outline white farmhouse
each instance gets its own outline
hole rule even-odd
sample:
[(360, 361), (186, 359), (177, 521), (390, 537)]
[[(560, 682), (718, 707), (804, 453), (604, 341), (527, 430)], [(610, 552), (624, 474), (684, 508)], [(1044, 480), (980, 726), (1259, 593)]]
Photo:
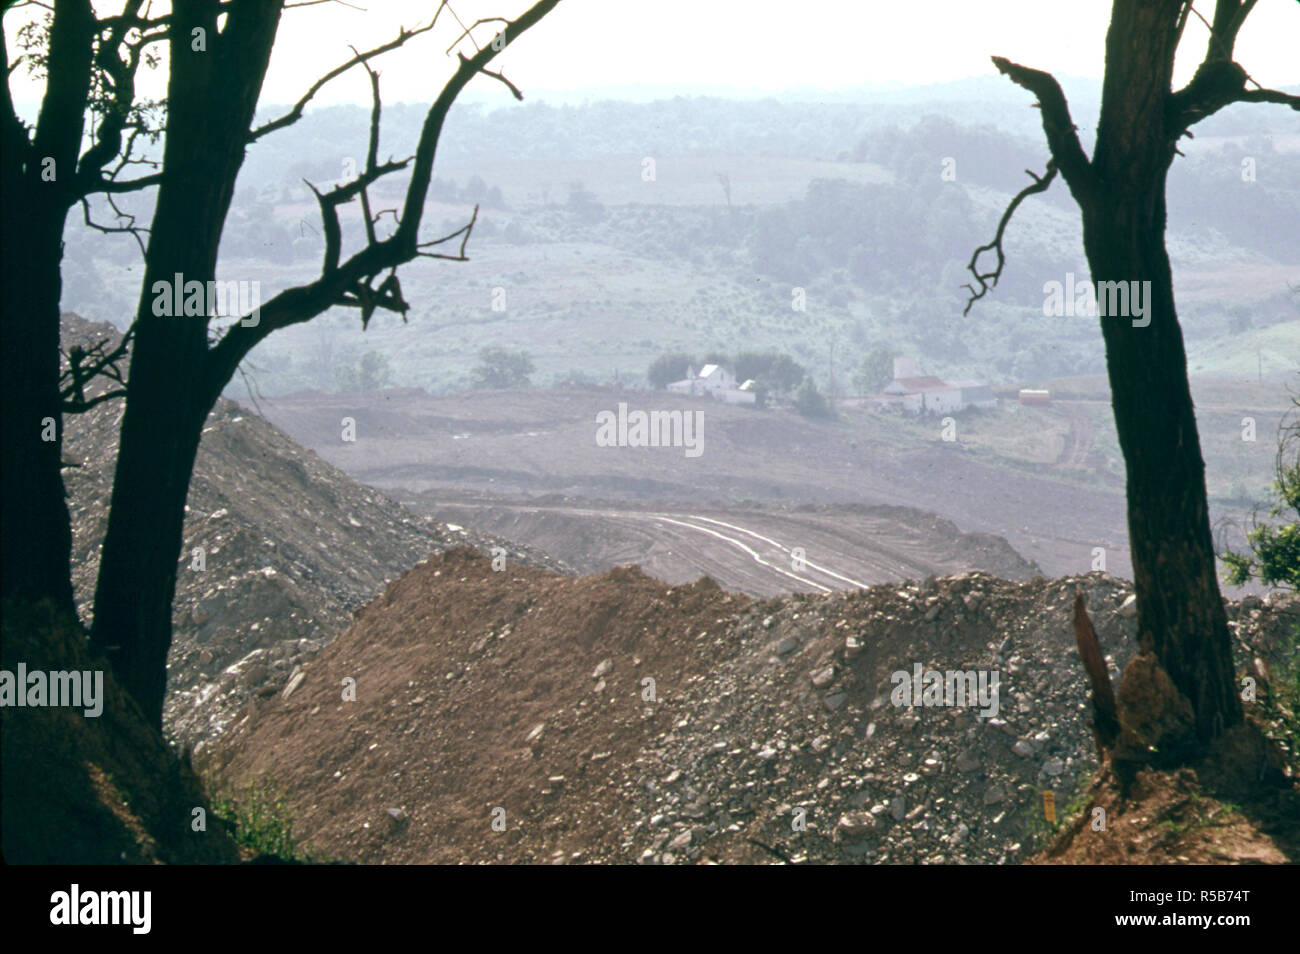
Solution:
[(752, 382), (747, 382), (749, 388), (738, 388), (734, 374), (726, 368), (718, 364), (706, 364), (696, 374), (693, 368), (688, 368), (687, 378), (668, 384), (667, 389), (674, 392), (710, 398), (733, 404), (753, 404), (756, 400)]
[(734, 375), (725, 368), (717, 364), (707, 364), (701, 368), (697, 380), (701, 389), (700, 393), (704, 393), (714, 396), (718, 392), (736, 390), (736, 381)]

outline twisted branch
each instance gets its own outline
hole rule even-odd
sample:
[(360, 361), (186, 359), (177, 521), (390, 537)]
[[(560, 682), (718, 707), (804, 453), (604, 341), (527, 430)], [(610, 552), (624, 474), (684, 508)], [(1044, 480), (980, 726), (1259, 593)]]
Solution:
[[(968, 315), (975, 302), (984, 297), (997, 283), (1002, 273), (1005, 262), (1003, 243), (1005, 230), (1019, 204), (1028, 196), (1046, 191), (1057, 173), (1057, 168), (1054, 160), (1049, 160), (1044, 175), (1040, 177), (1030, 170), (1024, 170), (1035, 181), (1020, 191), (1010, 202), (999, 221), (993, 241), (975, 249), (967, 267), (980, 286), (978, 290), (969, 283), (962, 286), (970, 290), (971, 295), (963, 311), (963, 317)], [(980, 273), (978, 266), (978, 258), (986, 251), (995, 251), (998, 263), (991, 272)]]
[[(61, 410), (66, 414), (84, 413), (99, 404), (126, 395), (126, 380), (118, 364), (127, 354), (134, 329), (130, 329), (113, 349), (106, 350), (111, 339), (105, 338), (87, 348), (77, 345), (72, 346), (63, 356), (67, 363), (67, 369), (62, 372), (59, 382), (61, 405)], [(85, 394), (85, 386), (99, 376), (116, 382), (120, 387), (115, 390), (108, 390), (88, 399)]]

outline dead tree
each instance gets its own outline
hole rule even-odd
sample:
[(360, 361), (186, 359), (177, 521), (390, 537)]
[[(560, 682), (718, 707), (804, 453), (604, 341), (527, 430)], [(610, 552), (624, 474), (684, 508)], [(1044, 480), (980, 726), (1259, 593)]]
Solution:
[[(1106, 43), (1106, 65), (1095, 147), (1090, 158), (1081, 146), (1063, 90), (1052, 74), (994, 57), (996, 69), (1035, 96), (1050, 156), (1046, 171), (1012, 200), (990, 244), (977, 250), (968, 267), (975, 279), (967, 309), (996, 285), (1004, 266), (1002, 235), (1016, 207), (1028, 195), (1046, 190), (1059, 172), (1082, 213), (1084, 245), (1099, 303), (1108, 299), (1101, 283), (1119, 282), (1151, 289), (1142, 321), (1099, 308), (1117, 433), (1127, 468), (1127, 511), (1142, 646), (1189, 704), (1195, 720), (1194, 749), (1243, 718), (1235, 689), (1227, 623), (1216, 576), (1202, 459), (1165, 241), (1167, 174), (1192, 126), (1231, 103), (1276, 103), (1300, 109), (1299, 97), (1259, 87), (1233, 58), (1234, 43), (1256, 0), (1217, 0), (1212, 21), (1205, 20), (1188, 0), (1114, 0)], [(1175, 53), (1192, 19), (1209, 31), (1205, 54), (1191, 81), (1180, 90), (1171, 88)], [(981, 272), (978, 257), (989, 250), (997, 255), (994, 268)]]
[[(311, 3), (173, 0), (167, 13), (153, 14), (144, 0), (128, 0), (118, 15), (97, 19), (88, 0), (56, 0), (45, 26), (47, 45), (32, 47), (49, 78), (35, 134), (18, 121), (6, 88), (3, 165), (6, 284), (29, 271), (16, 302), (7, 293), (4, 321), (4, 405), (16, 426), (4, 426), (6, 463), (40, 453), (39, 467), (4, 467), (5, 593), (34, 598), (52, 594), (70, 607), (68, 519), (58, 475), (59, 443), (30, 440), (42, 416), (59, 420), (62, 401), (77, 402), (78, 376), (97, 362), (92, 355), (80, 354), (72, 380), (60, 381), (58, 341), (59, 264), (65, 212), (88, 194), (157, 189), (148, 229), (120, 220), (104, 229), (133, 231), (144, 247), (145, 275), (131, 332), (129, 377), (108, 524), (100, 560), (92, 638), (154, 725), (160, 725), (185, 501), (203, 422), (248, 351), (276, 330), (312, 319), (335, 306), (358, 308), (363, 325), (380, 309), (406, 314), (397, 268), (420, 257), (462, 260), (475, 218), (449, 236), (427, 239), (419, 234), (438, 141), (451, 105), (473, 77), (488, 76), (521, 98), (519, 88), (489, 64), (552, 10), (559, 0), (539, 0), (514, 20), (493, 17), (462, 25), (446, 0), (436, 4), (429, 22), (350, 59), (315, 82), (286, 114), (255, 128), (252, 122), (283, 11)], [(152, 308), (158, 282), (214, 282), (218, 248), (247, 146), (295, 122), (325, 83), (358, 66), (370, 72), (372, 105), (366, 163), (353, 179), (317, 193), (325, 240), (321, 273), (310, 283), (284, 290), (213, 338), (212, 314), (160, 317)], [(380, 85), (369, 61), (453, 20), (458, 24), (448, 53), (455, 68), (429, 107), (412, 157), (379, 160)], [(155, 43), (167, 44), (168, 80), (161, 161), (146, 175), (119, 177), (141, 160), (131, 150), (148, 129), (147, 108), (134, 97), (135, 74)], [(398, 173), (408, 177), (403, 203), (386, 235), (366, 191), (378, 178)], [(345, 255), (339, 209), (357, 199), (365, 229), (364, 247)], [(56, 539), (42, 556), (39, 578), (20, 562), (25, 550), (47, 536)], [(46, 155), (66, 171), (54, 189), (37, 189)], [(88, 107), (98, 119), (90, 147), (78, 157)], [(34, 233), (31, 256), (9, 256), (26, 227)], [(31, 203), (15, 210), (8, 200), (29, 193)]]

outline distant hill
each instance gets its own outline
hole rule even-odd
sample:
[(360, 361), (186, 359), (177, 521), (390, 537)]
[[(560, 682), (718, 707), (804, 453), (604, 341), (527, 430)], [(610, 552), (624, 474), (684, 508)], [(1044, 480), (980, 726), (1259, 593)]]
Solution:
[[(837, 99), (678, 97), (645, 102), (530, 103), (497, 110), (468, 105), (451, 116), (440, 147), (422, 235), (454, 232), (481, 205), (466, 263), (418, 261), (400, 271), (410, 321), (379, 314), (364, 334), (354, 313), (341, 311), (269, 337), (250, 357), (244, 370), (266, 395), (338, 387), (337, 364), (355, 365), (368, 350), (388, 358), (393, 384), (444, 393), (465, 387), (481, 347), (504, 344), (530, 352), (542, 385), (580, 371), (590, 378), (635, 383), (663, 351), (732, 351), (736, 342), (783, 351), (810, 368), (824, 391), (830, 345), (839, 369), (852, 369), (875, 347), (927, 355), (937, 375), (1001, 382), (1104, 371), (1103, 347), (1096, 320), (1045, 317), (1043, 284), (1087, 275), (1078, 213), (1062, 183), (1022, 206), (1006, 238), (1008, 265), (995, 292), (964, 317), (969, 255), (990, 237), (1009, 199), (1047, 159), (1036, 109), (1014, 84), (988, 79), (921, 89), (876, 89)], [(1172, 168), (1169, 190), (1169, 245), (1184, 336), (1194, 365), (1233, 374), (1257, 373), (1248, 356), (1263, 353), (1263, 372), (1274, 379), (1295, 365), (1276, 345), (1292, 341), (1300, 316), (1287, 286), (1299, 284), (1300, 132), (1289, 112), (1240, 105), (1206, 120)], [(319, 273), (322, 242), (317, 206), (302, 180), (321, 185), (337, 180), (365, 143), (368, 113), (359, 107), (330, 107), (255, 145), (241, 174), (221, 250), (221, 276), (261, 283), (262, 299)], [(129, 240), (88, 230), (76, 218), (69, 223), (64, 301), (82, 314), (124, 327), (139, 294), (139, 252)], [(411, 104), (385, 107), (382, 149), (398, 157), (410, 149), (423, 112)], [(1084, 142), (1091, 137), (1097, 90), (1086, 82), (1072, 92)], [(376, 207), (397, 205), (400, 176), (372, 188)], [(356, 209), (344, 208), (345, 243), (360, 238)], [(146, 194), (121, 197), (125, 209), (148, 217)], [(795, 288), (805, 291), (806, 310), (791, 307)], [(243, 399), (244, 383), (237, 379), (226, 394)]]

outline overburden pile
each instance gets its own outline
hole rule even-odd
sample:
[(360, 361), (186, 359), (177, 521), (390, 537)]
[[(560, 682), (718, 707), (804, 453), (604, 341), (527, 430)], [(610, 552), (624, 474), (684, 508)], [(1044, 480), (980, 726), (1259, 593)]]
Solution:
[[(627, 567), (576, 580), (527, 566), (495, 571), (487, 558), (460, 549), (430, 559), (396, 581), (274, 698), (254, 701), (215, 750), (213, 770), (240, 785), (268, 777), (285, 793), (296, 833), (324, 857), (372, 863), (611, 862), (1016, 863), (1045, 848), (1056, 827), (1044, 820), (1042, 792), (1053, 791), (1063, 819), (1084, 800), (1097, 765), (1083, 674), (1070, 626), (1075, 593), (1082, 591), (1114, 680), (1135, 650), (1135, 621), (1129, 584), (1102, 574), (1011, 582), (974, 572), (840, 593), (756, 602), (720, 590), (708, 579), (673, 588)], [(1300, 599), (1230, 605), (1240, 665), (1281, 666), (1294, 651)], [(976, 697), (963, 704), (910, 704), (921, 696), (899, 689), (917, 673), (969, 673)], [(998, 673), (996, 712), (987, 703), (992, 674)]]

